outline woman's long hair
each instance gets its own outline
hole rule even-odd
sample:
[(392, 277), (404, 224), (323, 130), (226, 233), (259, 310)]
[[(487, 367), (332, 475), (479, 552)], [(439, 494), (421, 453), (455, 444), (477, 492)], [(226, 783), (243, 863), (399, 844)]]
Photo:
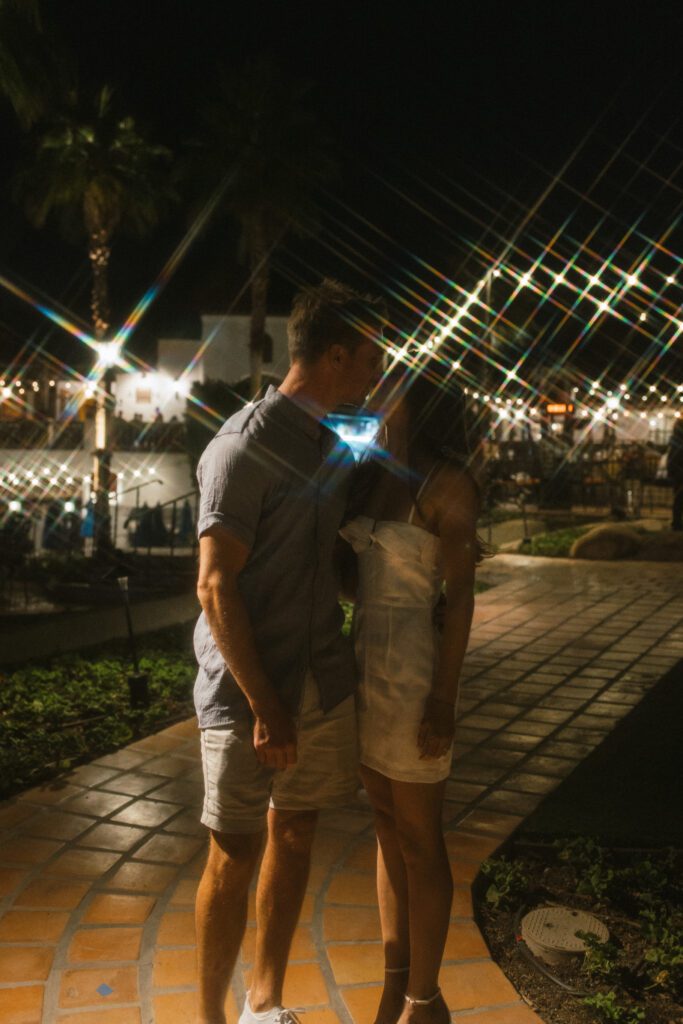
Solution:
[[(407, 405), (409, 425), (407, 480), (414, 502), (420, 512), (418, 494), (427, 473), (445, 464), (459, 468), (470, 477), (479, 495), (480, 491), (473, 465), (475, 453), (471, 444), (466, 397), (456, 380), (449, 363), (435, 357), (416, 369), (400, 366), (391, 371), (389, 382), (395, 389), (395, 395), (402, 398)], [(352, 503), (357, 508), (364, 502), (377, 479), (380, 469), (380, 463), (376, 455), (371, 454), (358, 468)], [(477, 538), (477, 564), (489, 553), (483, 542)]]

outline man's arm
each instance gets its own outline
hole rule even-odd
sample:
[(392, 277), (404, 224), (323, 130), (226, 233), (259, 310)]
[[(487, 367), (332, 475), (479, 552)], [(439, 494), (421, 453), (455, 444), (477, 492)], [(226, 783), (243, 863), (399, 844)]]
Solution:
[(200, 558), (197, 594), (215, 642), (224, 660), (248, 701), (255, 718), (254, 745), (258, 761), (270, 767), (282, 769), (296, 762), (296, 733), (294, 724), (267, 677), (258, 654), (248, 613), (237, 585), (238, 577), (245, 565), (249, 554), (249, 547), (221, 526), (211, 526), (204, 531), (200, 539)]

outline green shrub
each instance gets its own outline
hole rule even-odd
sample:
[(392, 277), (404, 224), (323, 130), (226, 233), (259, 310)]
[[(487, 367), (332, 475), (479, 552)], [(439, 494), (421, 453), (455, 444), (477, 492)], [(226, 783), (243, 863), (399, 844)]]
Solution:
[(585, 943), (586, 951), (580, 969), (590, 978), (605, 981), (617, 981), (621, 972), (621, 952), (615, 943), (609, 940), (603, 942), (592, 932), (579, 931), (575, 934)]
[(612, 990), (606, 993), (597, 993), (596, 995), (587, 997), (583, 1000), (584, 1004), (595, 1009), (599, 1018), (604, 1021), (617, 1022), (617, 1024), (637, 1024), (646, 1020), (645, 1013), (641, 1008), (628, 1008), (619, 1003), (616, 993)]
[(181, 650), (172, 648), (178, 644), (177, 636), (165, 641), (170, 650), (144, 646), (139, 669), (149, 675), (150, 704), (146, 709), (130, 709), (127, 681), (130, 663), (122, 653), (94, 655), (69, 654), (54, 658), (48, 665), (26, 665), (9, 672), (0, 672), (0, 797), (52, 776), (73, 765), (124, 745), (136, 738), (155, 731), (171, 721), (193, 713), (192, 691), (196, 667), (189, 645)]
[(547, 557), (569, 557), (569, 552), (575, 540), (587, 532), (589, 528), (585, 526), (577, 526), (559, 530), (538, 534), (532, 537), (529, 543), (521, 543), (518, 550), (522, 553)]
[(521, 861), (509, 861), (505, 856), (498, 858), (485, 860), (481, 866), (482, 873), (492, 880), (485, 893), (485, 901), (497, 909), (506, 909), (520, 903), (529, 890), (530, 880), (524, 865)]
[(657, 910), (650, 909), (641, 912), (642, 931), (648, 945), (644, 955), (645, 968), (652, 985), (667, 989), (676, 994), (683, 994), (683, 921), (680, 916), (669, 916), (665, 908), (661, 907)]

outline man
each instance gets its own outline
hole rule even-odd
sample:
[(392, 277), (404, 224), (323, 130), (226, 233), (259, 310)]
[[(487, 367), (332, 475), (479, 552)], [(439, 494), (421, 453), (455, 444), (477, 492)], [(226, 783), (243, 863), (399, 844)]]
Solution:
[(267, 826), (267, 840), (256, 893), (257, 938), (252, 983), (239, 1021), (288, 1024), (291, 1015), (281, 1005), (285, 969), (308, 878), (310, 854), (318, 810), (347, 800), (357, 789), (357, 755), (354, 705), (355, 671), (351, 647), (341, 635), (342, 616), (333, 566), (333, 548), (344, 511), (353, 459), (348, 448), (320, 420), (342, 403), (359, 403), (380, 377), (383, 362), (381, 305), (331, 280), (296, 298), (288, 326), (291, 367), (282, 385), (229, 419), (204, 452), (198, 468), (200, 560), (198, 592), (203, 611), (194, 633), (199, 667), (194, 695), (202, 738), (205, 797), (202, 820), (211, 830), (208, 860), (198, 891), (196, 907), (200, 1024), (223, 1024), (226, 992), (246, 926), (248, 890)]

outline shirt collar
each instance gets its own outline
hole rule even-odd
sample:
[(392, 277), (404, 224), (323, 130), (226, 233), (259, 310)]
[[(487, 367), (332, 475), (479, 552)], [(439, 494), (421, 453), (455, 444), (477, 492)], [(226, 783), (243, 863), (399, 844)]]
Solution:
[(322, 435), (327, 434), (327, 429), (313, 416), (306, 411), (304, 407), (293, 400), (274, 387), (270, 384), (263, 400), (274, 406), (293, 425), (299, 428), (312, 439), (318, 441)]

